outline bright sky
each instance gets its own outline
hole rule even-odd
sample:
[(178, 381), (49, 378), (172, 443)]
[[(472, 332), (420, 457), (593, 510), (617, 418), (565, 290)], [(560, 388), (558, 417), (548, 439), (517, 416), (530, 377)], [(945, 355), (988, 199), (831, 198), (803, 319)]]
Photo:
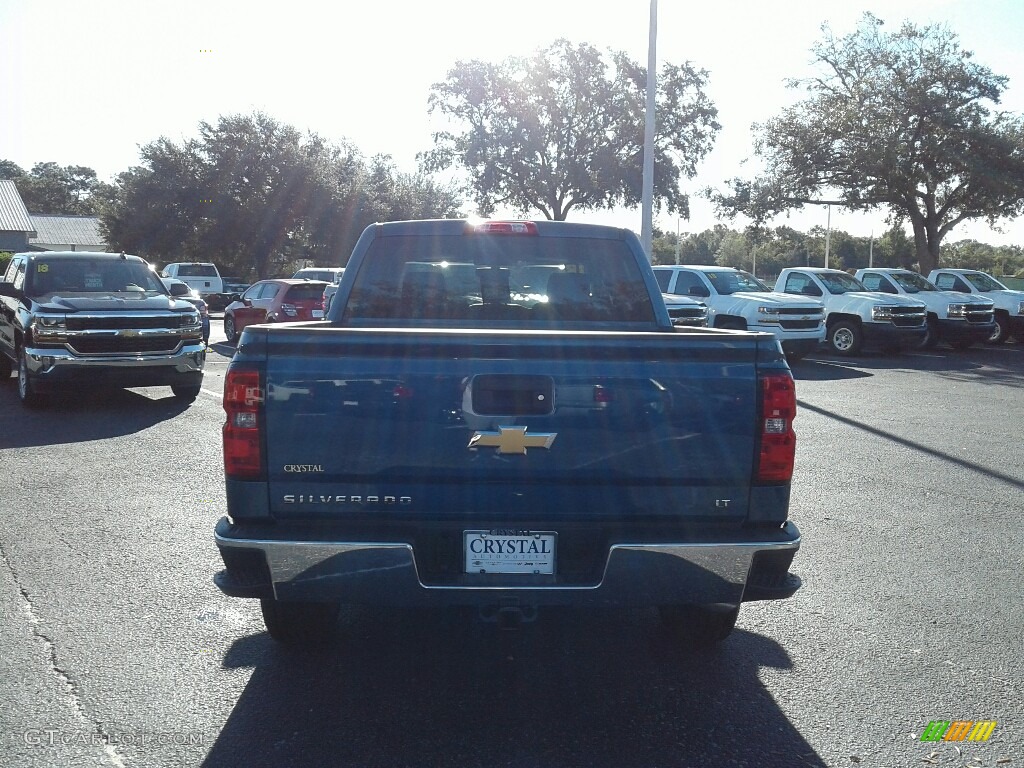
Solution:
[[(459, 59), (501, 60), (510, 55), (527, 54), (559, 37), (622, 50), (646, 64), (650, 0), (524, 0), (503, 4), (463, 0), (351, 2), (182, 0), (160, 4), (135, 0), (0, 0), (0, 26), (4, 41), (4, 65), (0, 70), (0, 159), (11, 159), (27, 170), (39, 161), (90, 166), (105, 180), (139, 162), (138, 147), (163, 135), (177, 141), (196, 134), (199, 121), (215, 122), (218, 115), (261, 110), (282, 121), (336, 140), (349, 139), (365, 154), (389, 153), (403, 170), (414, 171), (416, 153), (430, 147), (432, 131), (441, 126), (426, 111), (429, 90)], [(895, 28), (904, 20), (947, 23), (982, 63), (1011, 79), (1001, 107), (1024, 113), (1024, 3), (1019, 0), (886, 0), (873, 5), (859, 0), (718, 0), (702, 3), (660, 0), (657, 51), (659, 61), (690, 61), (710, 71), (710, 94), (718, 106), (723, 130), (697, 178), (683, 183), (691, 198), (691, 220), (681, 222), (682, 231), (698, 231), (716, 224), (712, 207), (694, 193), (736, 175), (750, 175), (743, 161), (752, 155), (750, 123), (766, 120), (800, 94), (784, 88), (784, 78), (807, 74), (811, 47), (825, 21), (840, 35), (852, 30), (861, 14), (869, 9)], [(1024, 219), (1007, 223), (1001, 235), (982, 223), (957, 227), (949, 241), (970, 237), (995, 244), (1024, 243)], [(882, 218), (832, 208), (831, 227), (864, 236), (885, 230)], [(638, 210), (603, 212), (577, 217), (641, 230)], [(777, 220), (803, 230), (827, 222), (824, 208)], [(663, 214), (656, 223), (674, 231), (677, 221)]]

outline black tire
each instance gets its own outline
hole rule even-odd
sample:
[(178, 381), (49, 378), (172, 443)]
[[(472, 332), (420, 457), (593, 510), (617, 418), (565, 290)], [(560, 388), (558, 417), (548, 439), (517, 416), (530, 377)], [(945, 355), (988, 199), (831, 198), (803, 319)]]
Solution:
[(224, 319), (224, 331), (228, 343), (235, 344), (238, 339), (238, 334), (235, 328), (235, 324), (233, 316), (229, 314), (225, 314)]
[(28, 371), (26, 358), (23, 351), (19, 355), (18, 380), (18, 396), (23, 405), (30, 408), (37, 408), (42, 406), (46, 399), (39, 393), (35, 383)]
[(0, 381), (6, 381), (10, 378), (13, 371), (13, 367), (11, 362), (7, 356), (0, 351)]
[(830, 350), (835, 354), (842, 356), (851, 356), (859, 354), (863, 346), (863, 333), (858, 322), (853, 320), (840, 319), (828, 326), (826, 342)]
[(1009, 315), (1006, 311), (1000, 310), (996, 310), (994, 314), (995, 326), (991, 335), (987, 340), (987, 344), (996, 345), (1004, 343), (1009, 336)]
[(330, 638), (336, 624), (340, 608), (338, 603), (280, 601), (270, 598), (264, 598), (260, 600), (262, 614), (268, 634), (279, 644), (295, 646), (321, 644)]
[(918, 348), (925, 349), (933, 349), (938, 343), (938, 326), (937, 319), (929, 316), (927, 320), (926, 327), (927, 333), (920, 343)]
[(201, 385), (171, 385), (173, 395), (179, 400), (186, 402), (193, 402), (198, 396), (201, 389)]
[(739, 606), (730, 607), (679, 605), (659, 606), (659, 612), (662, 623), (674, 638), (694, 647), (705, 647), (714, 645), (726, 639), (735, 627), (739, 611)]

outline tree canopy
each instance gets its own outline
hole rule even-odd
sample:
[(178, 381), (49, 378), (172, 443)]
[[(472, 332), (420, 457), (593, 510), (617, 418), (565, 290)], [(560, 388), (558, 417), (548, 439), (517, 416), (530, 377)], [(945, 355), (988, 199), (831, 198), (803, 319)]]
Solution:
[(957, 36), (941, 24), (918, 27), (909, 23), (888, 34), (881, 20), (867, 13), (853, 33), (837, 38), (826, 25), (823, 38), (811, 49), (819, 75), (789, 83), (810, 95), (762, 125), (755, 125), (755, 153), (765, 161), (766, 171), (756, 179), (732, 179), (729, 193), (708, 192), (722, 213), (732, 216), (741, 213), (762, 224), (777, 213), (828, 200), (860, 210), (887, 209), (893, 222), (910, 222), (921, 272), (927, 273), (938, 265), (941, 241), (959, 223), (973, 218), (995, 222), (1024, 213), (1024, 119), (995, 109), (1008, 80), (974, 61), (972, 53), (961, 48)]
[(455, 191), (423, 175), (400, 173), (388, 156), (377, 156), (368, 161), (351, 144), (333, 144), (258, 112), (251, 115), (221, 116), (215, 124), (201, 122), (198, 137), (179, 144), (163, 137), (140, 148), (142, 163), (117, 177), (117, 193), (103, 209), (102, 222), (110, 246), (169, 261), (185, 259), (211, 260), (239, 275), (273, 276), (303, 258), (325, 265), (343, 265), (363, 228), (376, 220), (455, 216), (461, 203)]
[(37, 162), (27, 174), (17, 163), (7, 160), (0, 160), (0, 178), (13, 180), (26, 207), (30, 212), (38, 214), (91, 215), (96, 213), (97, 203), (109, 195), (110, 185), (98, 181), (96, 172), (89, 167), (69, 165), (62, 167), (54, 162)]
[[(565, 220), (571, 211), (638, 205), (641, 201), (646, 80), (646, 70), (622, 52), (609, 51), (608, 60), (590, 44), (574, 45), (563, 39), (527, 58), (515, 56), (497, 64), (477, 60), (457, 62), (443, 82), (433, 84), (428, 103), (430, 112), (443, 115), (453, 127), (434, 134), (435, 148), (419, 155), (425, 170), (434, 171), (461, 165), (469, 174), (469, 189), (482, 215), (488, 215), (501, 205), (521, 212), (538, 211), (550, 220)], [(693, 178), (699, 163), (710, 150), (719, 127), (716, 108), (704, 91), (708, 74), (688, 63), (663, 66), (658, 81), (654, 192), (656, 202), (672, 212), (688, 215), (688, 198), (679, 188), (680, 177)]]

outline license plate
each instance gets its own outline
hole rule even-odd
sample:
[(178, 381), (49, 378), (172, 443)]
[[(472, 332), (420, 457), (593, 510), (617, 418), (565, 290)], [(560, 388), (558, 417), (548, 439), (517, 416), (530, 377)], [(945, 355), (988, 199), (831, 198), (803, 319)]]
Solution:
[(488, 531), (464, 531), (465, 573), (532, 574), (554, 574), (554, 569), (557, 533), (553, 532), (543, 532), (499, 529)]
[(312, 312), (312, 317), (316, 319), (322, 319), (324, 315), (323, 309), (313, 309)]

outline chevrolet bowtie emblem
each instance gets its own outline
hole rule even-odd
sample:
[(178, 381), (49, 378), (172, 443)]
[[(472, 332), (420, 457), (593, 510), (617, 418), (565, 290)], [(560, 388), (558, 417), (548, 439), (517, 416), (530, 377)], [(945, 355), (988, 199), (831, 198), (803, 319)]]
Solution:
[(538, 433), (527, 435), (527, 427), (523, 426), (509, 427), (499, 427), (499, 432), (483, 431), (478, 431), (474, 433), (469, 442), (468, 447), (473, 450), (483, 447), (497, 447), (500, 454), (527, 454), (527, 448), (550, 448), (558, 433)]

